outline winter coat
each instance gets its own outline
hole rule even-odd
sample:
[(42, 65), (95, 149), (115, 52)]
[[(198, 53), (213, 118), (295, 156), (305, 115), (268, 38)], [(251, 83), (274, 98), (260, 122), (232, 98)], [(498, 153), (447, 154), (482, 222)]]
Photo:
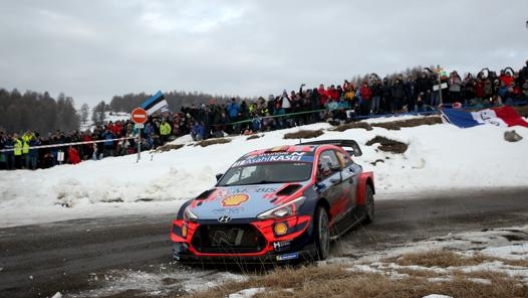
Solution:
[(68, 154), (69, 160), (71, 164), (77, 164), (80, 162), (80, 158), (77, 149), (75, 149), (72, 145), (68, 150)]
[(159, 132), (160, 130), (160, 135), (163, 136), (169, 135), (171, 132), (171, 126), (168, 122), (164, 122), (160, 125)]

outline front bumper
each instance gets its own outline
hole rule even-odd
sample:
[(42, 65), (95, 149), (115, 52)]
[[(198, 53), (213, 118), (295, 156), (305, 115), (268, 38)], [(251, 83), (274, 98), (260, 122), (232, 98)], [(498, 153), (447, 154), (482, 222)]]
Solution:
[(267, 253), (261, 256), (235, 255), (226, 254), (222, 255), (208, 255), (206, 256), (202, 255), (198, 256), (188, 252), (182, 252), (182, 247), (183, 243), (173, 243), (173, 258), (181, 263), (190, 264), (215, 264), (258, 265), (281, 264), (295, 263), (300, 262), (317, 260), (317, 251), (314, 244), (304, 246), (302, 250), (296, 251), (272, 252)]
[[(257, 221), (250, 220), (231, 224), (218, 224), (218, 222), (205, 221), (199, 222), (188, 222), (184, 220), (174, 220), (171, 235), (173, 255), (174, 259), (186, 263), (257, 264), (266, 264), (289, 263), (302, 260), (312, 260), (316, 258), (316, 250), (314, 242), (310, 216), (299, 216), (285, 219)], [(274, 228), (278, 224), (287, 224), (285, 234), (278, 235)]]

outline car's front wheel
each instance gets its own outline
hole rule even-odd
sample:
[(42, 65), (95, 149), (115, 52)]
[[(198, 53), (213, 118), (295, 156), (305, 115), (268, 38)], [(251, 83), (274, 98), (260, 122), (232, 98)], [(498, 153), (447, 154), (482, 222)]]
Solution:
[(316, 210), (314, 219), (315, 237), (316, 246), (317, 252), (317, 256), (319, 260), (323, 260), (327, 258), (329, 254), (330, 246), (329, 218), (326, 209), (319, 205)]

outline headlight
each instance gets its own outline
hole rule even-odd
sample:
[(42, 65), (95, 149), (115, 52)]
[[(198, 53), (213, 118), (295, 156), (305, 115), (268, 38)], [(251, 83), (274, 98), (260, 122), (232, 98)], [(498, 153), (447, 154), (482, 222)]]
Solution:
[(187, 207), (184, 212), (184, 220), (191, 221), (197, 221), (198, 219), (198, 217), (191, 211), (189, 207)]
[(264, 219), (283, 218), (295, 215), (297, 214), (297, 210), (301, 207), (304, 202), (306, 198), (306, 197), (302, 196), (284, 205), (279, 206), (267, 211), (262, 213), (257, 216), (260, 219)]

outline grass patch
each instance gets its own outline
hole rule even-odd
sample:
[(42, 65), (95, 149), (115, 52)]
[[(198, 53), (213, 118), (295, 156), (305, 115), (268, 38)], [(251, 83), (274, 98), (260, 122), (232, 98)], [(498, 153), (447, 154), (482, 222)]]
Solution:
[(524, 105), (526, 106), (519, 106), (513, 107), (519, 115), (523, 117), (528, 118), (528, 105)]
[(431, 251), (418, 253), (410, 253), (399, 257), (382, 259), (382, 262), (393, 263), (403, 266), (409, 266), (413, 265), (427, 267), (433, 267), (446, 268), (450, 267), (473, 266), (488, 262), (490, 263), (496, 261), (503, 263), (505, 265), (519, 267), (524, 267), (528, 268), (528, 260), (520, 259), (509, 259), (487, 256), (482, 254), (478, 254), (471, 256), (464, 256), (448, 250), (435, 250)]
[(380, 136), (376, 136), (376, 137), (372, 139), (365, 144), (368, 146), (370, 146), (376, 143), (378, 143), (381, 145), (377, 148), (382, 151), (396, 153), (403, 153), (408, 149), (408, 145), (404, 143), (392, 140), (385, 137)]
[(285, 134), (283, 138), (286, 139), (306, 139), (315, 138), (320, 136), (324, 134), (323, 130), (314, 130), (316, 131), (310, 130), (301, 130), (299, 131)]
[(342, 132), (346, 130), (351, 129), (361, 128), (369, 131), (373, 129), (373, 127), (379, 127), (384, 128), (388, 130), (399, 130), (402, 128), (407, 128), (419, 126), (424, 125), (434, 125), (443, 123), (439, 116), (430, 116), (426, 117), (396, 121), (379, 123), (371, 123), (371, 124), (364, 122), (354, 122), (340, 125), (330, 130)]
[(370, 124), (374, 127), (379, 127), (384, 128), (390, 130), (399, 130), (402, 128), (409, 128), (424, 125), (434, 125), (443, 123), (439, 116), (430, 116), (427, 117), (412, 119), (397, 121), (382, 123), (376, 123)]
[(256, 134), (250, 136), (245, 140), (251, 140), (260, 138), (262, 136), (260, 136)]
[(344, 124), (334, 128), (328, 130), (334, 131), (338, 131), (341, 132), (345, 131), (349, 129), (356, 129), (360, 128), (369, 131), (373, 130), (373, 128), (369, 123), (365, 122), (353, 122), (345, 124)]
[(413, 265), (425, 267), (437, 267), (442, 268), (466, 266), (473, 266), (478, 265), (489, 260), (490, 259), (482, 255), (478, 255), (470, 257), (465, 257), (452, 251), (444, 250), (435, 250), (431, 251), (406, 254), (400, 257), (383, 259), (382, 261), (388, 263), (394, 263), (403, 266), (409, 266)]
[[(472, 297), (500, 297), (504, 298), (525, 297), (528, 289), (516, 279), (502, 274), (495, 274), (491, 272), (484, 276), (470, 275), (472, 276), (459, 275), (440, 281), (430, 279), (431, 275), (415, 276), (396, 280), (385, 274), (348, 271), (344, 266), (311, 266), (297, 269), (281, 268), (264, 275), (252, 276), (248, 280), (241, 282), (229, 282), (202, 292), (193, 293), (179, 297), (193, 297), (202, 298), (225, 297), (245, 289), (254, 288), (264, 288), (265, 291), (255, 294), (254, 298), (267, 298), (290, 297), (297, 298), (314, 297), (355, 297), (359, 298), (376, 297), (391, 297), (410, 298), (423, 297), (430, 294), (440, 294), (459, 298)], [(471, 278), (485, 278), (488, 282), (478, 282)]]
[(181, 144), (176, 144), (178, 145), (172, 144), (166, 144), (157, 148), (156, 148), (155, 152), (166, 152), (172, 150), (176, 150), (181, 148), (185, 145)]
[(223, 144), (231, 142), (231, 139), (223, 138), (219, 138), (215, 139), (210, 139), (197, 142), (194, 146), (196, 147), (197, 146), (205, 147), (216, 144)]

